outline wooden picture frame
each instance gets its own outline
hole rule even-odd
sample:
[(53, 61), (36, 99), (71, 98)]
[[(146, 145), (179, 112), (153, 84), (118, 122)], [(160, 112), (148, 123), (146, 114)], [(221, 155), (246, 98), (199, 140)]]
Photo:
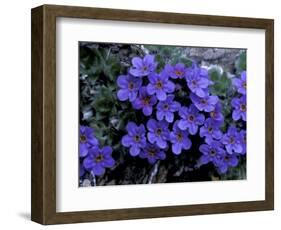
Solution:
[[(31, 220), (43, 224), (57, 224), (83, 222), (149, 218), (206, 214), (269, 210), (274, 209), (274, 72), (274, 21), (269, 19), (246, 18), (202, 15), (171, 13), (136, 11), (81, 7), (45, 5), (32, 9), (32, 190)], [(265, 176), (265, 201), (259, 201), (207, 204), (172, 206), (140, 208), (121, 209), (94, 211), (62, 212), (56, 212), (56, 21), (56, 17), (65, 17), (91, 19), (116, 20), (135, 22), (165, 23), (225, 27), (250, 28), (265, 30), (266, 38), (265, 52), (266, 70), (266, 128), (265, 141), (266, 145)]]

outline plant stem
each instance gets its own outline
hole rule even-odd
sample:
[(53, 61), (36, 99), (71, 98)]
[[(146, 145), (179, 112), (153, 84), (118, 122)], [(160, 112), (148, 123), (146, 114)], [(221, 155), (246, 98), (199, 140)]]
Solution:
[(91, 179), (91, 180), (93, 184), (93, 186), (97, 186), (96, 183), (96, 178), (94, 174), (95, 173), (91, 173), (92, 178)]
[(148, 184), (152, 184), (154, 177), (157, 175), (160, 162), (161, 161), (157, 161), (153, 167), (153, 169), (152, 169), (148, 180)]

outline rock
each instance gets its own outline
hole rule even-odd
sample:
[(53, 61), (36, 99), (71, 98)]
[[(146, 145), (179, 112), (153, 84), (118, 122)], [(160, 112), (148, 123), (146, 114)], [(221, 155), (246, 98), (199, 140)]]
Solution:
[(231, 72), (229, 73), (234, 73), (235, 69), (235, 61), (239, 54), (243, 51), (245, 51), (243, 49), (239, 49), (213, 48), (186, 48), (186, 56), (194, 60), (199, 64), (206, 66), (218, 64), (224, 68), (225, 70)]

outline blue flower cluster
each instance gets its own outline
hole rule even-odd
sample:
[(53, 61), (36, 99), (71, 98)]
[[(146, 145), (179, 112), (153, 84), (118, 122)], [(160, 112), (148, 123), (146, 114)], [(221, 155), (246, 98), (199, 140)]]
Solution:
[(244, 121), (246, 122), (246, 71), (243, 71), (241, 74), (241, 78), (234, 78), (233, 80), (233, 84), (237, 89), (238, 93), (242, 94), (240, 95), (242, 96), (238, 97), (233, 98), (231, 103), (234, 110), (232, 114), (232, 117), (234, 121), (238, 121), (240, 118)]
[[(118, 89), (117, 96), (121, 102), (129, 101), (135, 110), (141, 110), (145, 118), (138, 124), (133, 121), (129, 121), (126, 127), (126, 135), (123, 136), (121, 142), (124, 147), (129, 148), (130, 155), (134, 157), (138, 156), (147, 159), (149, 163), (153, 164), (159, 160), (164, 160), (170, 149), (174, 155), (180, 155), (185, 151), (187, 155), (192, 145), (191, 137), (196, 135), (200, 137), (204, 143), (198, 147), (201, 155), (198, 161), (198, 166), (206, 164), (212, 163), (220, 173), (226, 173), (229, 167), (234, 167), (238, 165), (239, 161), (239, 155), (246, 155), (246, 130), (235, 126), (235, 122), (242, 119), (242, 123), (246, 121), (246, 72), (242, 72), (241, 75), (233, 80), (233, 85), (237, 91), (238, 96), (232, 99), (231, 104), (233, 108), (232, 117), (233, 121), (224, 134), (222, 130), (225, 125), (225, 118), (223, 114), (221, 99), (216, 95), (212, 95), (210, 88), (214, 83), (210, 78), (207, 69), (201, 67), (194, 63), (189, 68), (181, 63), (174, 65), (166, 64), (161, 70), (153, 55), (148, 54), (143, 57), (134, 57), (132, 60), (132, 65), (128, 70), (128, 74), (119, 76), (117, 80)], [(187, 94), (184, 99), (178, 97), (179, 90), (184, 90)]]
[(106, 168), (110, 168), (114, 166), (115, 164), (115, 160), (111, 157), (112, 152), (112, 148), (109, 146), (99, 147), (99, 143), (97, 139), (94, 135), (94, 130), (90, 127), (84, 126), (80, 126), (79, 144), (80, 152), (79, 150), (80, 162), (80, 167), (79, 169), (80, 173), (80, 177), (84, 175), (85, 174), (85, 170), (92, 174), (94, 176), (99, 176), (104, 174)]

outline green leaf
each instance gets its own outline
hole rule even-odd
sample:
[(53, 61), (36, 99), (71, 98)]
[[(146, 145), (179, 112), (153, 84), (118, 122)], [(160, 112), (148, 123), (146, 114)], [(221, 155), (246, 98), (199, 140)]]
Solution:
[(246, 64), (247, 60), (246, 51), (245, 51), (241, 53), (238, 58), (235, 64), (235, 66), (239, 73), (246, 70), (247, 64), (247, 62)]
[(230, 167), (227, 172), (226, 174), (221, 175), (221, 179), (224, 180), (236, 180), (238, 178), (242, 180), (242, 179), (246, 179), (246, 161), (243, 156), (242, 158), (241, 156), (240, 161), (237, 167)]
[(208, 72), (208, 73), (212, 81), (215, 82), (219, 81), (221, 77), (221, 74), (219, 69), (215, 67), (211, 68)]
[(178, 63), (182, 63), (187, 67), (191, 67), (192, 65), (192, 60), (187, 58), (181, 57), (178, 62)]
[(226, 96), (231, 86), (231, 81), (228, 77), (226, 72), (225, 72), (220, 76), (218, 73), (214, 72), (212, 73), (211, 74), (211, 78), (214, 83), (214, 84), (211, 88), (211, 92), (215, 95), (222, 96)]

